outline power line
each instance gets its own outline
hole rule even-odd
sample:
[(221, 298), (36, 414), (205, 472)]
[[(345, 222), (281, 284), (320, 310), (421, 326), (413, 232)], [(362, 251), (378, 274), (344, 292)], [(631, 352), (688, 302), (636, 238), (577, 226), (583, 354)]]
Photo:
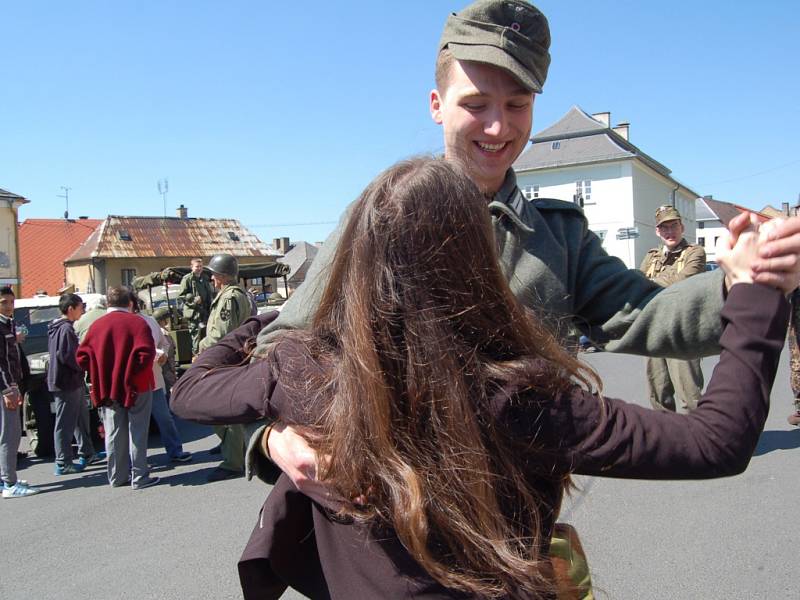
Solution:
[(254, 228), (267, 228), (290, 227), (307, 226), (326, 225), (337, 224), (339, 221), (321, 221), (319, 222), (312, 222), (290, 223), (261, 224), (246, 224), (247, 227)]
[(800, 163), (800, 159), (797, 159), (784, 164), (761, 171), (754, 173), (719, 181), (696, 184), (696, 187), (715, 185), (737, 181), (754, 177), (769, 173), (796, 164)]

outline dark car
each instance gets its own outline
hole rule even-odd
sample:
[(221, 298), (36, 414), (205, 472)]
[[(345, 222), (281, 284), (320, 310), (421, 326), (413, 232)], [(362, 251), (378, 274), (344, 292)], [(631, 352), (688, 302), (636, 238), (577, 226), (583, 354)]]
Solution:
[[(48, 351), (48, 324), (61, 315), (58, 307), (59, 297), (40, 295), (31, 298), (15, 300), (14, 319), (18, 330), (27, 334), (21, 345), (22, 352), (27, 360), (27, 369), (23, 364), (24, 378), (22, 387), (25, 394), (22, 414), (23, 426), (31, 451), (39, 457), (48, 457), (54, 455), (53, 431), (54, 427), (55, 405), (52, 395), (47, 388), (46, 377), (49, 358)], [(100, 420), (95, 409), (90, 410), (91, 426), (95, 447), (102, 447)], [(81, 294), (84, 300), (97, 294)]]

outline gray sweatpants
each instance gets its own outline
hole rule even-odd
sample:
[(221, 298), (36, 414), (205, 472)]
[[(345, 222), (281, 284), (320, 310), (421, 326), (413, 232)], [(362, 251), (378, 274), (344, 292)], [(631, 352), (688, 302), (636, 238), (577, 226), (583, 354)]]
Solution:
[(84, 387), (69, 391), (56, 391), (52, 393), (55, 401), (56, 413), (54, 431), (54, 438), (55, 460), (60, 466), (73, 461), (72, 441), (74, 436), (78, 443), (78, 451), (80, 455), (90, 459), (94, 454), (94, 450), (88, 430), (88, 425), (80, 426), (83, 411), (89, 414), (85, 404)]
[(0, 398), (0, 439), (0, 477), (5, 484), (14, 485), (17, 481), (17, 453), (19, 448), (21, 437), (21, 426), (20, 415), (21, 407), (15, 410), (11, 410), (6, 407), (4, 401)]
[(114, 487), (126, 485), (130, 477), (131, 484), (136, 484), (149, 475), (147, 460), (148, 437), (152, 400), (152, 391), (139, 394), (133, 407), (127, 409), (115, 403), (102, 409), (107, 457), (107, 470), (109, 482)]

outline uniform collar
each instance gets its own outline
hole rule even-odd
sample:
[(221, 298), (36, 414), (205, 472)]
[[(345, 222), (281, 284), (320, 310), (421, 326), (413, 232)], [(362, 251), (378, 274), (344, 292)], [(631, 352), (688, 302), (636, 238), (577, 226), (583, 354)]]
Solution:
[(4, 315), (0, 314), (0, 323), (7, 324), (13, 322), (13, 321), (12, 317), (8, 317)]
[(662, 251), (665, 256), (669, 254), (680, 252), (684, 249), (689, 245), (685, 238), (682, 238), (678, 244), (673, 250), (669, 250), (666, 245), (662, 246)]
[(510, 168), (506, 174), (505, 179), (500, 188), (489, 203), (488, 207), (492, 214), (500, 213), (508, 217), (521, 229), (526, 232), (530, 233), (534, 231), (530, 225), (525, 223), (522, 217), (525, 210), (525, 200), (518, 188), (515, 172)]

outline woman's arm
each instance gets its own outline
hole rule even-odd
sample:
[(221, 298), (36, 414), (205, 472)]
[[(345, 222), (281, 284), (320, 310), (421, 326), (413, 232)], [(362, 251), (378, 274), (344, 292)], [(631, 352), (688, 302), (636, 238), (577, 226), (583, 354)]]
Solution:
[(246, 342), (255, 338), (260, 330), (277, 317), (278, 312), (272, 311), (248, 319), (238, 328), (199, 355), (194, 363), (178, 381), (173, 389), (170, 404), (174, 413), (185, 419), (205, 424), (227, 424), (248, 423), (265, 418), (266, 403), (275, 383), (266, 361), (261, 360), (251, 361), (247, 359), (244, 348)]
[(781, 291), (760, 285), (742, 284), (732, 287), (722, 313), (724, 331), (721, 339), (722, 353), (707, 390), (696, 409), (687, 415), (651, 410), (616, 400), (600, 399), (578, 389), (557, 399), (543, 416), (562, 452), (566, 450), (568, 468), (576, 473), (616, 477), (662, 479), (690, 479), (726, 476), (742, 472), (747, 466), (763, 429), (769, 407), (769, 397), (785, 338), (789, 306)]

